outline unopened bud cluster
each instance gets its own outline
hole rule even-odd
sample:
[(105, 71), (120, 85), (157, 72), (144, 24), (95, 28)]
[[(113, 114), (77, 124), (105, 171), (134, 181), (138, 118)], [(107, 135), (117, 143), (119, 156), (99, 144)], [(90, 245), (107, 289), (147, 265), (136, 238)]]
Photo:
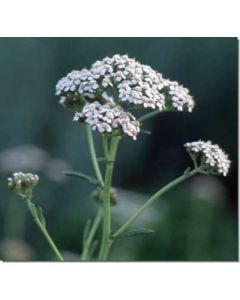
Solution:
[[(103, 204), (103, 190), (101, 189), (97, 189), (93, 191), (91, 195), (95, 201), (99, 203), (99, 204)], [(116, 205), (118, 201), (118, 197), (117, 190), (115, 188), (111, 188), (110, 191), (110, 202), (112, 206)]]
[[(56, 95), (60, 97), (60, 103), (76, 111), (81, 112), (83, 107), (87, 103), (98, 102), (103, 105), (109, 103), (120, 106), (132, 108), (134, 105), (138, 108), (147, 108), (156, 109), (162, 111), (169, 111), (174, 110), (191, 112), (194, 106), (194, 101), (188, 90), (176, 82), (163, 78), (162, 74), (155, 71), (149, 66), (141, 64), (134, 59), (130, 58), (126, 55), (117, 55), (111, 57), (107, 57), (92, 64), (91, 68), (78, 71), (73, 71), (59, 81), (56, 86)], [(100, 129), (110, 133), (111, 127), (106, 125), (106, 129), (100, 125)], [(129, 127), (133, 126), (129, 122)], [(98, 127), (92, 126), (93, 129)]]
[(209, 173), (222, 175), (226, 176), (229, 170), (231, 162), (228, 158), (228, 156), (218, 145), (214, 144), (210, 141), (205, 142), (200, 140), (198, 141), (184, 144), (187, 150), (195, 159), (199, 160), (202, 167)]
[(131, 113), (125, 111), (119, 106), (115, 106), (114, 104), (108, 103), (103, 105), (96, 101), (85, 105), (80, 113), (76, 113), (74, 117), (74, 121), (78, 121), (87, 123), (93, 130), (97, 130), (101, 133), (111, 133), (115, 129), (120, 129), (122, 132), (135, 140), (140, 130), (140, 124)]
[(29, 191), (31, 191), (38, 183), (39, 179), (38, 175), (35, 175), (31, 173), (14, 172), (12, 176), (8, 178), (8, 186), (17, 193), (21, 195), (27, 195)]

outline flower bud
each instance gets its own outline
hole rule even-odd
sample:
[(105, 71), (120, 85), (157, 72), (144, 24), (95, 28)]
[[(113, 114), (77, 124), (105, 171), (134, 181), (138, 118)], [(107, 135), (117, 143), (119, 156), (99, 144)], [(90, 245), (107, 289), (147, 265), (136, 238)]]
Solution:
[[(97, 189), (93, 191), (91, 195), (96, 202), (100, 204), (104, 203), (103, 202), (103, 190), (101, 189)], [(116, 205), (118, 201), (118, 197), (117, 192), (115, 188), (111, 188), (110, 193), (110, 202), (112, 206)]]
[(38, 175), (35, 175), (31, 173), (14, 172), (12, 176), (8, 178), (8, 184), (9, 188), (18, 194), (23, 197), (28, 197), (34, 187), (38, 184), (39, 179)]

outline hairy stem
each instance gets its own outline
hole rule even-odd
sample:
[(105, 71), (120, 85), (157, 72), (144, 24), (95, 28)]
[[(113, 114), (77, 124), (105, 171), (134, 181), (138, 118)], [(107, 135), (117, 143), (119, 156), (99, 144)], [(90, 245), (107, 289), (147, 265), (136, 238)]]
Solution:
[(89, 253), (90, 247), (92, 243), (94, 237), (101, 221), (102, 217), (102, 207), (99, 207), (98, 211), (94, 220), (91, 228), (87, 238), (85, 242), (84, 243), (84, 247), (81, 259), (84, 261), (88, 260), (89, 256)]
[(109, 153), (107, 157), (106, 158), (106, 168), (104, 185), (103, 196), (103, 233), (101, 247), (99, 256), (99, 260), (106, 260), (108, 256), (109, 249), (111, 242), (110, 238), (111, 230), (111, 224), (110, 203), (110, 195), (112, 176), (113, 172), (114, 162), (116, 155), (118, 144), (120, 140), (120, 136), (115, 136), (113, 135), (112, 139)]
[(104, 185), (102, 176), (97, 159), (96, 152), (95, 150), (93, 138), (91, 129), (87, 124), (86, 129), (88, 142), (91, 158), (95, 173), (97, 178), (100, 182), (102, 186)]
[(31, 204), (31, 199), (26, 199), (26, 202), (30, 212), (32, 215), (39, 228), (46, 239), (50, 246), (53, 251), (58, 259), (58, 260), (63, 261), (65, 261), (64, 260), (61, 254), (55, 244), (48, 232), (45, 226), (46, 225), (43, 225), (37, 215), (33, 213), (33, 211), (31, 207), (32, 203)]
[(193, 170), (185, 174), (184, 174), (171, 182), (162, 188), (151, 197), (150, 197), (148, 201), (133, 214), (126, 223), (119, 228), (112, 236), (112, 239), (114, 239), (118, 237), (123, 234), (144, 211), (154, 202), (161, 196), (166, 192), (168, 191), (180, 183), (191, 177), (200, 172), (200, 170), (198, 169), (193, 169)]

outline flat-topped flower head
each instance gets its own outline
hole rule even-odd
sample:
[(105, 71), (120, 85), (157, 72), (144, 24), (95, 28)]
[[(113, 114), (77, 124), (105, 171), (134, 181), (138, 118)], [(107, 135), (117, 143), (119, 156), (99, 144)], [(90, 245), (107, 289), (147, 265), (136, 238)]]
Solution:
[(165, 96), (161, 92), (164, 86), (164, 80), (161, 74), (156, 72), (150, 67), (141, 64), (134, 59), (130, 58), (126, 55), (121, 56), (119, 55), (115, 55), (111, 58), (107, 57), (93, 64), (90, 70), (99, 83), (103, 88), (107, 88), (114, 93), (119, 101), (129, 105), (136, 105), (143, 108), (150, 108), (163, 110), (165, 107), (164, 102)]
[(68, 75), (57, 82), (56, 89), (56, 95), (61, 96), (59, 101), (62, 105), (77, 111), (79, 107), (81, 107), (85, 103), (85, 99), (90, 101), (90, 100), (95, 98), (95, 92), (99, 87), (96, 81), (92, 76), (90, 70), (84, 69), (80, 71), (75, 70), (67, 74)]
[(103, 105), (96, 101), (89, 104), (85, 104), (85, 105), (80, 113), (76, 113), (73, 120), (86, 123), (90, 126), (92, 130), (96, 130), (102, 133), (111, 133), (114, 129), (118, 129), (124, 134), (136, 140), (138, 134), (140, 130), (140, 124), (131, 113), (125, 111), (119, 106), (117, 106), (111, 103), (103, 104)]
[(24, 197), (29, 195), (29, 193), (38, 183), (39, 179), (38, 175), (35, 175), (31, 173), (14, 172), (12, 176), (8, 178), (8, 186), (14, 191), (18, 194)]
[(231, 162), (228, 158), (228, 156), (218, 145), (214, 144), (210, 141), (205, 142), (200, 140), (195, 142), (187, 143), (184, 145), (192, 158), (197, 160), (200, 164), (204, 171), (208, 172), (210, 174), (217, 174), (226, 176), (229, 170)]
[(126, 55), (121, 55), (117, 54), (112, 57), (107, 57), (92, 64), (90, 69), (84, 69), (80, 71), (73, 71), (59, 81), (56, 87), (56, 95), (61, 96), (60, 103), (75, 110), (79, 110), (83, 106), (84, 101), (89, 102), (97, 101), (103, 104), (108, 102), (108, 98), (103, 95), (108, 95), (112, 96), (116, 104), (123, 106), (136, 106), (139, 108), (147, 108), (156, 109), (162, 111), (186, 111), (191, 112), (194, 106), (194, 102), (192, 97), (187, 89), (175, 82), (163, 78), (162, 74), (155, 71), (149, 66), (140, 63), (134, 59), (130, 58)]

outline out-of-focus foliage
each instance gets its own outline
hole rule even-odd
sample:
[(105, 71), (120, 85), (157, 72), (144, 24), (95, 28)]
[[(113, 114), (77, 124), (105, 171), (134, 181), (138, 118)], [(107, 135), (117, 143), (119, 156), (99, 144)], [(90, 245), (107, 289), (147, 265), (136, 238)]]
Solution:
[[(63, 171), (70, 170), (80, 171), (90, 175), (94, 175), (91, 164), (83, 126), (73, 123), (71, 112), (64, 110), (57, 102), (54, 92), (55, 83), (69, 71), (86, 67), (98, 59), (118, 53), (127, 54), (161, 72), (166, 77), (180, 82), (190, 90), (196, 101), (196, 106), (193, 113), (163, 113), (146, 124), (146, 129), (152, 131), (151, 135), (140, 135), (136, 142), (125, 140), (121, 142), (114, 177), (113, 185), (121, 188), (119, 192), (119, 204), (112, 208), (115, 228), (143, 203), (146, 197), (183, 172), (190, 162), (183, 147), (183, 143), (201, 138), (205, 140), (211, 139), (229, 153), (232, 164), (228, 178), (202, 176), (194, 178), (167, 194), (137, 221), (134, 228), (143, 227), (154, 229), (155, 233), (145, 237), (141, 236), (117, 241), (111, 254), (110, 260), (162, 260), (166, 261), (191, 260), (237, 260), (237, 78), (238, 45), (236, 38), (11, 38), (1, 38), (0, 43), (0, 118), (1, 122), (0, 131), (0, 255), (3, 260), (44, 260), (52, 259), (50, 249), (36, 227), (19, 198), (8, 190), (6, 178), (13, 171), (31, 171), (40, 174), (40, 182), (34, 193), (36, 202), (44, 208), (49, 230), (68, 260), (77, 260), (80, 256), (82, 235), (85, 221), (94, 215), (98, 205), (89, 197), (93, 187), (86, 182), (63, 175)], [(100, 139), (96, 136), (98, 150), (101, 146)]]

